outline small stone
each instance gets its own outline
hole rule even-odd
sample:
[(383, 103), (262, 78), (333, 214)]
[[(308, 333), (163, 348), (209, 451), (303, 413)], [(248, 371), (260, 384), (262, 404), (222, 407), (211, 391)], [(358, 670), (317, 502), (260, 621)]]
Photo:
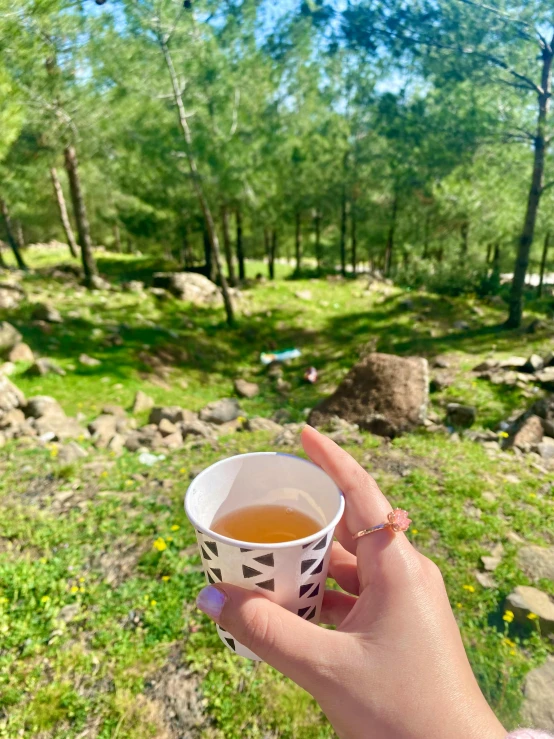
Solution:
[(438, 356), (433, 359), (431, 363), (431, 366), (435, 368), (443, 369), (447, 369), (450, 365), (449, 361), (444, 357)]
[(467, 321), (460, 320), (453, 323), (453, 328), (457, 330), (467, 330), (471, 327)]
[(276, 360), (275, 360), (268, 364), (266, 370), (268, 377), (275, 379), (283, 376), (283, 364)]
[(252, 432), (263, 431), (267, 431), (275, 433), (279, 433), (283, 430), (283, 426), (270, 419), (259, 417), (255, 417), (247, 420), (245, 425), (245, 429)]
[(430, 392), (439, 392), (451, 386), (454, 381), (454, 377), (450, 374), (446, 372), (438, 372), (431, 378), (430, 385)]
[(488, 572), (494, 572), (501, 563), (501, 557), (489, 556), (483, 555), (481, 558), (484, 568)]
[(537, 445), (536, 450), (539, 455), (546, 460), (550, 460), (554, 459), (554, 438), (544, 437), (542, 442)]
[(300, 443), (300, 435), (305, 424), (300, 424), (290, 423), (285, 425), (280, 433), (275, 438), (273, 442), (273, 446), (298, 446)]
[(496, 582), (490, 573), (486, 572), (475, 572), (475, 576), (480, 585), (484, 588), (489, 589), (493, 589), (497, 587), (497, 583)]
[(88, 429), (94, 440), (95, 446), (102, 447), (106, 447), (111, 439), (117, 432), (117, 417), (109, 414), (101, 414), (88, 425)]
[(232, 398), (226, 398), (210, 403), (200, 411), (199, 417), (201, 421), (218, 424), (218, 425), (235, 419), (241, 414), (241, 409), (236, 399)]
[(551, 366), (535, 373), (536, 378), (545, 388), (550, 390), (554, 389), (554, 366)]
[(53, 414), (40, 417), (34, 421), (34, 426), (38, 435), (41, 436), (48, 433), (54, 434), (54, 439), (60, 441), (73, 438), (88, 437), (88, 433), (78, 422), (75, 418), (67, 417), (63, 415), (55, 415)]
[(0, 374), (7, 376), (13, 375), (17, 370), (16, 365), (12, 362), (8, 361), (1, 364), (0, 367)]
[(125, 446), (126, 437), (122, 434), (116, 433), (110, 440), (107, 445), (107, 449), (118, 456), (123, 450)]
[(481, 494), (481, 496), (485, 501), (489, 503), (493, 503), (497, 501), (497, 497), (494, 493), (487, 491), (486, 491)]
[(256, 397), (259, 393), (259, 386), (255, 383), (247, 381), (243, 379), (237, 379), (234, 383), (235, 390), (240, 397), (251, 398)]
[(45, 321), (48, 323), (62, 323), (63, 321), (62, 316), (56, 308), (47, 303), (37, 303), (33, 309), (32, 314), (32, 318), (35, 320)]
[(291, 390), (291, 383), (279, 377), (276, 382), (275, 388), (280, 394), (284, 395), (288, 394)]
[(54, 362), (52, 360), (45, 358), (39, 358), (29, 367), (25, 373), (25, 375), (34, 376), (44, 376), (51, 373), (61, 376), (65, 376), (66, 372)]
[(468, 406), (457, 403), (449, 403), (447, 406), (447, 413), (446, 424), (450, 426), (459, 427), (469, 427), (475, 422), (476, 416), (476, 408), (472, 406)]
[(542, 423), (544, 436), (550, 438), (554, 438), (554, 420), (544, 419), (543, 417)]
[(174, 434), (179, 431), (178, 427), (176, 425), (166, 418), (162, 418), (158, 426), (160, 433), (165, 437)]
[(543, 578), (554, 581), (554, 547), (543, 547), (535, 545), (528, 545), (520, 549), (518, 553), (518, 565), (529, 578), (537, 581)]
[(144, 290), (144, 282), (136, 280), (132, 280), (127, 282), (122, 285), (123, 290), (127, 292), (140, 292)]
[(524, 451), (529, 451), (532, 446), (541, 442), (543, 438), (543, 428), (541, 418), (535, 415), (533, 415), (525, 420), (517, 432), (507, 440), (507, 448), (516, 447)]
[(174, 424), (187, 420), (187, 415), (192, 413), (178, 406), (168, 406), (166, 407), (153, 407), (149, 416), (149, 424), (153, 424), (158, 425), (164, 418)]
[(98, 275), (93, 275), (89, 280), (90, 287), (95, 290), (111, 290), (112, 288), (111, 284), (105, 279)]
[(312, 294), (310, 290), (306, 289), (305, 290), (301, 290), (297, 291), (294, 293), (295, 297), (301, 300), (306, 301), (311, 301), (312, 299)]
[(512, 611), (514, 614), (515, 621), (521, 624), (529, 624), (528, 614), (533, 613), (538, 617), (541, 630), (541, 633), (545, 636), (554, 631), (554, 603), (548, 595), (534, 587), (526, 586), (519, 586), (506, 598), (506, 608)]
[(525, 725), (532, 726), (539, 726), (546, 731), (554, 732), (554, 656), (549, 656), (543, 665), (532, 670), (527, 674), (523, 688), (524, 700), (522, 707), (522, 717)]
[(69, 604), (63, 607), (59, 612), (56, 618), (64, 623), (68, 623), (74, 619), (78, 615), (80, 611), (80, 604), (76, 603), (77, 604)]
[(525, 365), (527, 361), (525, 357), (517, 356), (512, 356), (504, 360), (499, 361), (498, 365), (501, 369), (505, 369), (520, 370)]
[(60, 447), (56, 460), (59, 464), (66, 465), (71, 464), (79, 460), (88, 456), (88, 453), (80, 445), (73, 441), (71, 441)]
[(90, 367), (96, 367), (101, 365), (101, 361), (95, 358), (89, 356), (83, 353), (79, 357), (79, 363), (85, 366)]
[(102, 414), (112, 415), (118, 418), (126, 418), (127, 414), (123, 407), (118, 405), (112, 404), (107, 404), (102, 407)]
[(145, 393), (141, 391), (137, 391), (133, 402), (132, 409), (132, 413), (136, 414), (145, 411), (150, 410), (154, 407), (155, 403), (154, 399)]
[(175, 432), (164, 437), (162, 444), (165, 447), (169, 449), (176, 449), (181, 447), (183, 443), (183, 437), (180, 431), (175, 431)]
[(292, 414), (288, 408), (278, 408), (272, 416), (272, 420), (277, 423), (281, 425), (291, 422)]
[(487, 359), (480, 363), (471, 370), (474, 372), (485, 372), (490, 371), (494, 369), (499, 366), (498, 360), (491, 359)]
[(2, 321), (0, 324), (0, 354), (4, 355), (22, 341), (22, 337), (18, 330), (8, 322)]
[(518, 534), (516, 532), (510, 531), (506, 536), (507, 540), (513, 544), (519, 545), (520, 544), (524, 543), (525, 540)]
[(9, 353), (8, 356), (9, 361), (13, 363), (21, 361), (24, 362), (33, 362), (35, 358), (33, 353), (30, 347), (26, 343), (20, 342), (13, 347)]
[(191, 414), (192, 417), (187, 420), (180, 423), (181, 432), (184, 438), (189, 436), (212, 440), (216, 437), (215, 430), (215, 425), (201, 421), (195, 414)]
[(542, 357), (536, 354), (532, 354), (527, 360), (525, 364), (521, 367), (520, 371), (526, 373), (532, 374), (543, 369), (544, 363)]

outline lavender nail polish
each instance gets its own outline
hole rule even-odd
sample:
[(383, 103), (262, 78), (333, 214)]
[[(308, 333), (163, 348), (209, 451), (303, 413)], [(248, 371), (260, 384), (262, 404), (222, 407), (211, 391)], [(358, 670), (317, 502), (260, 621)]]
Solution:
[(209, 585), (202, 590), (198, 595), (196, 601), (197, 607), (212, 619), (217, 620), (221, 613), (227, 597), (223, 591), (213, 586)]

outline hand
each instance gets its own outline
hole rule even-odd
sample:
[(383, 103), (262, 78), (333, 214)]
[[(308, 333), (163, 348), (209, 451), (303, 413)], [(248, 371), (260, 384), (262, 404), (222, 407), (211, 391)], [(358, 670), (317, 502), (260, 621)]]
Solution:
[(256, 594), (228, 584), (206, 587), (198, 597), (198, 606), (261, 658), (312, 694), (342, 739), (504, 739), (506, 733), (485, 700), (472, 673), (438, 567), (415, 550), (403, 533), (393, 533), (388, 529), (353, 541), (352, 534), (386, 520), (391, 506), (374, 481), (349, 454), (309, 426), (302, 433), (302, 442), (307, 455), (330, 475), (346, 497), (345, 513), (336, 530), (329, 573), (345, 592), (326, 590), (321, 620), (339, 627), (335, 631), (322, 629)]

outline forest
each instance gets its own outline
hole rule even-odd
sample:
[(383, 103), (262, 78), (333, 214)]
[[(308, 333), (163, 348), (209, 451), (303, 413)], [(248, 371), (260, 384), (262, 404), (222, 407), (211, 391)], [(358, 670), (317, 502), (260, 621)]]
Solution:
[(463, 0), (406, 4), (402, 2), (325, 3), (319, 0), (275, 4), (253, 0), (219, 2), (52, 2), (5, 2), (0, 14), (1, 192), (3, 237), (20, 267), (25, 267), (24, 244), (63, 239), (76, 257), (79, 245), (85, 279), (97, 274), (92, 245), (119, 252), (160, 254), (229, 284), (244, 278), (244, 259), (264, 257), (271, 278), (276, 258), (293, 260), (298, 274), (304, 269), (348, 271), (375, 269), (408, 285), (432, 284), (455, 292), (499, 290), (500, 274), (513, 275), (508, 295), (507, 326), (520, 326), (527, 280), (537, 283), (547, 271), (554, 175), (549, 161), (552, 40), (547, 34), (552, 10), (546, 2), (480, 4)]

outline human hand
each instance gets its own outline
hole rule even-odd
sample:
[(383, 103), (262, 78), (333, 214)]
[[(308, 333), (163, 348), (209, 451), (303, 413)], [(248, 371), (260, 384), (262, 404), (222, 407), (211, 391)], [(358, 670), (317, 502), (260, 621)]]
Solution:
[(341, 739), (504, 739), (506, 733), (485, 700), (472, 673), (438, 567), (414, 549), (404, 534), (385, 530), (353, 541), (353, 534), (387, 520), (391, 506), (374, 481), (347, 452), (309, 426), (301, 436), (306, 454), (330, 475), (344, 494), (346, 501), (345, 513), (335, 532), (329, 574), (346, 592), (327, 590), (323, 601), (322, 620), (338, 627), (336, 631), (323, 629), (278, 606), (262, 596), (228, 584), (207, 587), (198, 595), (198, 606), (244, 645), (314, 696)]

